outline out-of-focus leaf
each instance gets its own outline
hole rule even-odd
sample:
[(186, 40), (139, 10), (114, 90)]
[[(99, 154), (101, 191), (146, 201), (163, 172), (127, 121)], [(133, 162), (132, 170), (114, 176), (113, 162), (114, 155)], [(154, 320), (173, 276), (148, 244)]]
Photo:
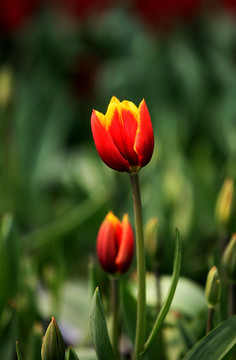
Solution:
[(192, 350), (190, 350), (184, 358), (184, 360), (199, 360), (197, 359), (206, 360), (222, 360), (235, 348), (236, 344), (236, 316), (230, 318), (213, 330), (199, 342), (194, 346)]
[[(182, 277), (180, 277), (173, 301), (171, 305), (171, 310), (177, 311), (189, 317), (189, 318), (193, 318), (201, 313), (201, 312), (206, 311), (207, 306), (204, 291), (199, 285), (189, 279)], [(155, 307), (157, 302), (156, 285), (156, 280), (154, 275), (147, 273), (147, 306)], [(169, 276), (163, 275), (160, 282), (162, 298), (163, 300), (167, 295), (168, 291), (171, 281), (171, 277)], [(132, 282), (131, 287), (134, 296), (136, 296), (137, 292), (136, 284)]]
[(79, 360), (97, 360), (97, 356), (95, 352), (94, 348), (90, 347), (77, 347), (75, 350), (77, 351), (75, 352), (79, 354)]
[(90, 318), (90, 323), (91, 333), (93, 341), (94, 346), (99, 360), (115, 360), (116, 358), (111, 345), (108, 333), (105, 315), (98, 288), (97, 288), (94, 293), (91, 305)]
[(35, 325), (30, 333), (29, 338), (27, 345), (27, 349), (25, 353), (26, 360), (41, 360), (41, 350), (43, 335), (43, 330), (41, 324), (35, 324)]
[(14, 297), (17, 286), (18, 277), (19, 255), (19, 245), (15, 230), (13, 219), (12, 215), (6, 214), (3, 219), (1, 226), (0, 241), (0, 315), (3, 310), (6, 300), (10, 297)]
[[(89, 327), (89, 319), (91, 295), (87, 285), (84, 280), (79, 279), (76, 281), (69, 281), (64, 284), (59, 291), (59, 295), (56, 301), (60, 311), (57, 317), (61, 332), (65, 341), (70, 344), (74, 344), (81, 343), (87, 334)], [(45, 318), (50, 317), (50, 314), (55, 313), (54, 299), (51, 297), (49, 292), (41, 290), (38, 294), (38, 306), (41, 316)]]
[(72, 209), (62, 216), (41, 228), (37, 229), (23, 237), (23, 241), (25, 241), (25, 245), (31, 250), (35, 250), (52, 242), (58, 241), (62, 236), (75, 229), (91, 216), (107, 202), (108, 198), (98, 190), (91, 194), (83, 201), (79, 205)]
[[(17, 316), (15, 311), (7, 308), (6, 307), (1, 317), (0, 326), (0, 359), (12, 359), (13, 355), (15, 351), (15, 345), (17, 326)], [(2, 329), (1, 326), (5, 325)], [(7, 318), (7, 320), (5, 319), (3, 318)]]

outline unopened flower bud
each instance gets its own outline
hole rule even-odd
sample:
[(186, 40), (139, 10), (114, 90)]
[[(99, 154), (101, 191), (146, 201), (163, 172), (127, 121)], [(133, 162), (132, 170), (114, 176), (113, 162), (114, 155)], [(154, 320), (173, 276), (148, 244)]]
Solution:
[(42, 360), (64, 360), (65, 354), (65, 345), (60, 331), (57, 325), (56, 321), (53, 316), (52, 319), (47, 329), (44, 337), (42, 346), (41, 350), (41, 354)]
[(219, 303), (221, 295), (221, 283), (218, 271), (215, 265), (214, 267), (212, 267), (208, 274), (206, 283), (205, 292), (208, 305), (208, 307), (213, 308)]
[(126, 213), (123, 217), (122, 222), (110, 211), (102, 223), (99, 230), (97, 240), (97, 253), (99, 261), (101, 265), (105, 271), (111, 274), (118, 274), (125, 273), (128, 269), (131, 264), (133, 258), (134, 248), (134, 237), (132, 228), (129, 222), (128, 216)]
[(224, 252), (222, 262), (223, 267), (226, 275), (230, 283), (236, 283), (236, 233), (234, 233), (231, 238), (231, 239)]
[(233, 193), (234, 187), (233, 181), (231, 178), (227, 178), (224, 182), (222, 186), (217, 199), (216, 208), (216, 217), (220, 224), (224, 225), (227, 224), (230, 218), (232, 210), (233, 197)]

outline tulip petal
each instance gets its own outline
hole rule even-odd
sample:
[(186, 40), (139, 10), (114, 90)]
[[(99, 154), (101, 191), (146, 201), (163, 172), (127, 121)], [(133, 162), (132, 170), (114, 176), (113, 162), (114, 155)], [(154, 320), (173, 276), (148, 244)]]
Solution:
[[(97, 113), (94, 109), (91, 118), (91, 124), (92, 132), (94, 140), (98, 153), (105, 164), (115, 170), (120, 171), (129, 171), (129, 163), (122, 155), (115, 145), (110, 133), (109, 129), (105, 128), (108, 126), (104, 121), (100, 120), (104, 118), (98, 115), (101, 113)], [(117, 110), (114, 110), (113, 115), (110, 119), (112, 123), (119, 121), (119, 116)]]
[(154, 145), (154, 138), (152, 125), (149, 113), (144, 99), (143, 99), (139, 106), (138, 128), (137, 131), (134, 147), (138, 155), (139, 159), (139, 166), (142, 167), (146, 165), (151, 159), (153, 153)]
[(134, 144), (138, 123), (138, 111), (135, 113), (127, 100), (118, 105), (116, 104), (119, 114), (119, 119), (113, 118), (109, 128), (111, 136), (117, 148), (124, 158), (128, 161), (130, 166), (137, 166), (139, 161), (137, 154), (134, 149)]
[(116, 228), (113, 222), (109, 221), (106, 216), (106, 218), (101, 225), (98, 233), (97, 242), (97, 253), (100, 263), (104, 270), (110, 273), (115, 273), (117, 269), (115, 262), (116, 257), (117, 253), (117, 244), (115, 240), (116, 232)]
[(131, 225), (130, 225), (127, 214), (126, 213), (123, 217), (121, 225), (122, 227), (122, 231), (120, 234), (121, 238), (120, 239), (120, 245), (118, 253), (115, 261), (117, 266), (117, 271), (121, 273), (124, 273), (129, 267), (131, 263), (133, 257), (134, 247), (134, 237)]

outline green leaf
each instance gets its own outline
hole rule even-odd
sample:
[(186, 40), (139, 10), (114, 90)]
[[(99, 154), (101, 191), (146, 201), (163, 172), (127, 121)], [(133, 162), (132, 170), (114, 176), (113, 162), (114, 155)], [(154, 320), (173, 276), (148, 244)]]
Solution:
[(95, 350), (97, 354), (99, 360), (111, 360), (116, 359), (110, 341), (108, 333), (105, 315), (103, 307), (98, 288), (96, 288), (92, 301), (91, 305), (90, 318), (90, 323), (91, 333)]
[(20, 255), (19, 250), (19, 244), (18, 239), (16, 235), (14, 222), (12, 214), (5, 214), (3, 218), (0, 230), (0, 315), (3, 310), (8, 298), (14, 297), (17, 287), (19, 260)]
[(14, 355), (15, 351), (15, 340), (17, 337), (17, 325), (18, 315), (16, 309), (10, 309), (10, 308), (6, 306), (1, 317), (0, 324), (0, 359), (12, 359)]
[(16, 347), (17, 359), (20, 360), (24, 360), (21, 352), (19, 348), (18, 341), (16, 343)]
[[(200, 285), (193, 281), (189, 279), (184, 277), (180, 277), (179, 279), (177, 288), (171, 305), (171, 309), (180, 313), (190, 319), (194, 319), (201, 314), (207, 312), (207, 304), (205, 295), (204, 290)], [(156, 283), (156, 279), (155, 275), (151, 273), (147, 273), (146, 279), (147, 295), (147, 306), (153, 309), (156, 309), (158, 298), (157, 299)], [(171, 285), (172, 280), (172, 276), (168, 275), (161, 275), (160, 281), (161, 295), (161, 300), (165, 300), (168, 294), (169, 289)], [(136, 283), (132, 282), (131, 285), (131, 289), (132, 293), (135, 298), (137, 297), (137, 287)]]
[(225, 359), (226, 355), (236, 346), (236, 316), (233, 316), (221, 324), (202, 339), (189, 351), (183, 360), (199, 360), (197, 359), (206, 360), (218, 360)]
[[(91, 297), (89, 292), (87, 283), (82, 279), (80, 278), (75, 281), (68, 281), (64, 283), (60, 292), (57, 298), (57, 304), (61, 312), (57, 316), (58, 323), (63, 325), (67, 328), (71, 329), (72, 333), (70, 334), (69, 339), (70, 343), (77, 343), (81, 341), (81, 337), (85, 338), (89, 331), (89, 318)], [(39, 310), (40, 315), (44, 318), (49, 318), (52, 313), (55, 312), (55, 306), (49, 291), (44, 290), (38, 295), (37, 302), (37, 306)], [(79, 317), (79, 323), (77, 322)]]
[(29, 250), (34, 251), (53, 242), (56, 242), (69, 232), (77, 228), (90, 217), (96, 213), (99, 209), (105, 205), (108, 199), (108, 194), (107, 196), (102, 192), (97, 190), (92, 193), (78, 205), (72, 209), (62, 216), (55, 219), (48, 224), (41, 227), (22, 237), (22, 240), (28, 248)]
[(66, 360), (79, 360), (79, 359), (74, 350), (70, 347), (69, 346), (68, 351), (66, 356)]
[(170, 308), (175, 292), (179, 278), (181, 263), (181, 256), (182, 254), (180, 237), (178, 229), (176, 229), (176, 244), (175, 255), (173, 273), (172, 281), (170, 289), (167, 297), (159, 313), (153, 328), (145, 344), (143, 353), (145, 353), (150, 345), (151, 344), (164, 321), (165, 318)]
[(38, 324), (35, 324), (30, 332), (25, 354), (26, 360), (41, 360), (41, 350), (43, 334), (43, 329), (41, 324), (37, 323)]

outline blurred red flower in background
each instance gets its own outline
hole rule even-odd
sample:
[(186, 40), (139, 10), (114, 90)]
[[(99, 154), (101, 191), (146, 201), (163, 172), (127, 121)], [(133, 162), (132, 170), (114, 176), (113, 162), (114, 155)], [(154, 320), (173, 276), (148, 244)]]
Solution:
[(223, 5), (224, 5), (225, 8), (235, 15), (236, 15), (236, 0), (221, 0)]
[(148, 25), (159, 27), (166, 27), (168, 28), (171, 24), (180, 19), (191, 20), (198, 12), (201, 6), (202, 0), (145, 0), (147, 1), (139, 0), (134, 0), (134, 5), (135, 9)]
[(62, 10), (64, 14), (68, 15), (75, 19), (81, 19), (79, 20), (86, 18), (89, 14), (93, 12), (97, 12), (105, 10), (108, 5), (109, 4), (110, 4), (109, 0), (50, 0), (50, 2), (54, 4), (57, 8)]
[(4, 32), (11, 32), (17, 29), (25, 23), (33, 13), (37, 10), (40, 0), (0, 0), (0, 30)]

